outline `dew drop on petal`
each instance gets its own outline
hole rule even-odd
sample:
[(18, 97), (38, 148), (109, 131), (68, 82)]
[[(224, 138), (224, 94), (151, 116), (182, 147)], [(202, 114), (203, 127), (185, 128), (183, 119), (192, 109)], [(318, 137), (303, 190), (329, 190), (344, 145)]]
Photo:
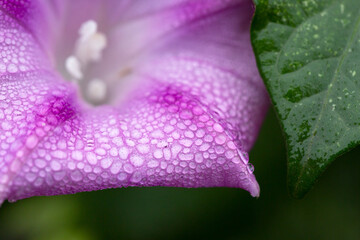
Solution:
[(252, 173), (254, 172), (254, 168), (253, 164), (249, 163), (248, 162), (247, 167), (249, 172)]
[(123, 172), (121, 173), (119, 173), (119, 175), (117, 177), (118, 180), (123, 181), (127, 178), (127, 174)]
[(60, 162), (59, 164), (57, 161), (52, 161), (50, 164), (51, 169), (55, 171), (59, 171), (61, 168)]
[(14, 64), (9, 64), (9, 66), (7, 68), (8, 72), (11, 73), (16, 73), (18, 70), (17, 66)]
[(130, 160), (132, 164), (136, 167), (142, 166), (144, 162), (144, 158), (138, 155), (134, 155), (130, 157)]
[(38, 140), (37, 136), (33, 135), (31, 135), (31, 136), (27, 138), (26, 142), (26, 146), (30, 149), (32, 149), (37, 145), (38, 141)]
[(71, 179), (76, 182), (81, 181), (83, 177), (81, 172), (78, 170), (77, 170), (71, 173)]
[(180, 118), (185, 120), (190, 119), (193, 117), (193, 113), (189, 110), (185, 109), (186, 110), (181, 111), (179, 117), (180, 115)]

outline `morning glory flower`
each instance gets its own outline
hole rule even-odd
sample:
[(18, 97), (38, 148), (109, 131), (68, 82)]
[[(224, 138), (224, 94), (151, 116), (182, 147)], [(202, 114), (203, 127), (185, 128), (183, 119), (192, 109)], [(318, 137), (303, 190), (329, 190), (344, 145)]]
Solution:
[(32, 196), (43, 195), (69, 194), (84, 191), (133, 186), (216, 187), (233, 187), (246, 189), (253, 196), (259, 196), (259, 187), (247, 154), (254, 142), (268, 105), (268, 97), (257, 70), (250, 43), (249, 30), (253, 7), (251, 0), (155, 0), (149, 1), (125, 0), (0, 0), (0, 203), (5, 200), (14, 201)]

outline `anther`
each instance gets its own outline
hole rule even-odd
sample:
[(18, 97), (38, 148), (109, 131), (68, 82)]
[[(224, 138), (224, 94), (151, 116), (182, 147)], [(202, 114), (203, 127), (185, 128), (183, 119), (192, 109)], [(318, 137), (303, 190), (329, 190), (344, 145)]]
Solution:
[(94, 20), (89, 20), (81, 25), (79, 32), (80, 37), (77, 42), (76, 45), (75, 53), (78, 58), (85, 67), (89, 62), (93, 62), (101, 60), (101, 54), (107, 43), (106, 36), (102, 33), (97, 32), (97, 24)]
[(86, 90), (87, 90), (86, 95), (87, 93), (87, 99), (88, 97), (90, 101), (94, 103), (99, 103), (105, 100), (107, 89), (105, 82), (99, 79), (94, 79), (89, 82), (89, 83)]
[[(79, 37), (75, 45), (74, 54), (70, 56), (66, 59), (65, 64), (66, 69), (71, 76), (75, 80), (79, 80), (83, 78), (89, 63), (95, 62), (100, 60), (102, 56), (102, 52), (107, 45), (107, 41), (106, 36), (102, 33), (98, 32), (98, 28), (97, 24), (94, 20), (90, 20), (83, 23), (80, 27), (78, 33), (79, 33)], [(107, 88), (106, 83), (99, 79), (95, 78), (90, 81), (86, 81), (83, 85), (85, 86), (85, 93), (86, 97), (91, 103), (96, 104), (100, 104), (105, 100), (107, 92)]]
[(85, 41), (91, 36), (97, 32), (97, 23), (93, 20), (89, 20), (85, 22), (80, 26), (79, 32), (78, 32), (80, 36), (80, 41)]
[(71, 76), (77, 80), (79, 80), (83, 78), (83, 74), (81, 70), (81, 65), (77, 58), (75, 56), (71, 56), (67, 58), (65, 64), (66, 69)]

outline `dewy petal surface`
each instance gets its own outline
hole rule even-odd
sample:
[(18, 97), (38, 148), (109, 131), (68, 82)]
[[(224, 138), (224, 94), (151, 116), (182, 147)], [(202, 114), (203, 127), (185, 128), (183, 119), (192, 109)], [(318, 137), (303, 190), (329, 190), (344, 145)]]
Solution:
[[(248, 191), (254, 196), (259, 196), (259, 187), (248, 163), (247, 153), (254, 142), (268, 106), (268, 98), (257, 71), (250, 43), (249, 26), (253, 11), (251, 1), (201, 1), (170, 1), (160, 0), (151, 5), (142, 1), (25, 1), (10, 1), (0, 0), (0, 147), (0, 203), (6, 199), (12, 201), (37, 195), (65, 194), (109, 188), (132, 186), (225, 187), (239, 187)], [(76, 85), (65, 81), (56, 69), (72, 45), (64, 35), (59, 42), (59, 35), (66, 34), (61, 26), (79, 23), (94, 18), (112, 30), (109, 37), (114, 46), (104, 58), (103, 69), (112, 65), (129, 63), (126, 59), (136, 56), (137, 61), (132, 61), (131, 80), (137, 84), (124, 99), (115, 101), (111, 104), (92, 108), (87, 106), (79, 96)], [(69, 39), (76, 37), (74, 31), (68, 30)], [(63, 48), (63, 56), (57, 54)], [(79, 9), (84, 9), (78, 14), (74, 14)], [(124, 57), (113, 57), (123, 53)]]

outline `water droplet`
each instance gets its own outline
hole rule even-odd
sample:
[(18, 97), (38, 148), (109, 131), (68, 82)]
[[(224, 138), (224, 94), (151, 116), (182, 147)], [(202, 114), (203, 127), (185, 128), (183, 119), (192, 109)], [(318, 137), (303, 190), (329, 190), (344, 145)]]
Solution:
[(241, 152), (238, 148), (237, 150), (238, 154), (243, 163), (246, 164), (249, 162), (249, 158), (246, 152)]
[(50, 164), (51, 169), (55, 171), (59, 171), (61, 168), (60, 162), (59, 164), (57, 161), (52, 161)]
[(217, 135), (215, 138), (215, 142), (220, 145), (224, 144), (226, 141), (226, 135), (224, 134), (219, 134), (221, 135)]
[(35, 162), (35, 166), (39, 168), (44, 168), (46, 166), (46, 162), (44, 160), (40, 159), (36, 159)]
[(37, 144), (38, 143), (38, 139), (37, 136), (33, 135), (32, 135), (28, 137), (26, 141), (26, 145), (29, 149), (33, 149)]
[(28, 173), (25, 175), (25, 179), (26, 177), (27, 181), (32, 182), (36, 179), (37, 175), (36, 177), (36, 174), (32, 173)]
[(166, 95), (164, 99), (165, 99), (166, 102), (170, 103), (174, 103), (176, 99), (173, 95)]
[(18, 70), (17, 66), (14, 64), (9, 64), (8, 68), (7, 69), (9, 73), (16, 73)]
[(161, 150), (157, 149), (156, 149), (153, 154), (154, 157), (158, 159), (159, 159), (163, 157), (163, 152)]
[(219, 116), (220, 115), (219, 112), (215, 111), (212, 111), (212, 114), (215, 116)]
[(120, 162), (116, 162), (111, 166), (110, 171), (111, 173), (115, 175), (115, 174), (119, 173), (122, 167), (122, 163)]
[(134, 170), (132, 165), (127, 163), (127, 164), (124, 165), (124, 168), (125, 172), (131, 174), (133, 171)]
[(159, 164), (157, 161), (153, 160), (149, 161), (147, 165), (149, 166), (147, 167), (153, 168), (157, 167)]
[(141, 181), (142, 179), (142, 174), (139, 172), (134, 172), (132, 176), (131, 177), (130, 181), (134, 183), (137, 183)]
[(125, 158), (126, 160), (129, 154), (129, 150), (125, 147), (121, 147), (119, 150), (119, 154), (120, 158), (125, 160)]
[(95, 154), (91, 152), (88, 152), (86, 157), (87, 157), (88, 162), (93, 165), (96, 165), (97, 163), (97, 158)]
[(254, 172), (254, 166), (250, 163), (248, 163), (247, 166), (249, 172), (252, 173)]
[(106, 158), (101, 161), (101, 166), (103, 169), (107, 169), (108, 168), (112, 165), (113, 161), (111, 158)]
[(191, 119), (193, 118), (193, 113), (190, 111), (186, 109), (182, 111), (181, 110), (179, 117), (180, 115), (180, 118), (184, 120)]
[(139, 167), (143, 165), (144, 161), (144, 158), (142, 156), (136, 155), (134, 155), (130, 157), (130, 161), (135, 167)]
[(86, 141), (88, 142), (86, 144), (88, 148), (92, 148), (94, 145), (94, 140), (90, 139)]
[(78, 170), (77, 170), (71, 173), (71, 179), (76, 182), (81, 181), (83, 177), (81, 172)]
[(195, 106), (192, 110), (192, 111), (195, 115), (199, 115), (203, 114), (204, 111), (203, 110), (200, 106)]
[(117, 176), (118, 180), (123, 181), (127, 178), (127, 174), (123, 172), (121, 173)]

